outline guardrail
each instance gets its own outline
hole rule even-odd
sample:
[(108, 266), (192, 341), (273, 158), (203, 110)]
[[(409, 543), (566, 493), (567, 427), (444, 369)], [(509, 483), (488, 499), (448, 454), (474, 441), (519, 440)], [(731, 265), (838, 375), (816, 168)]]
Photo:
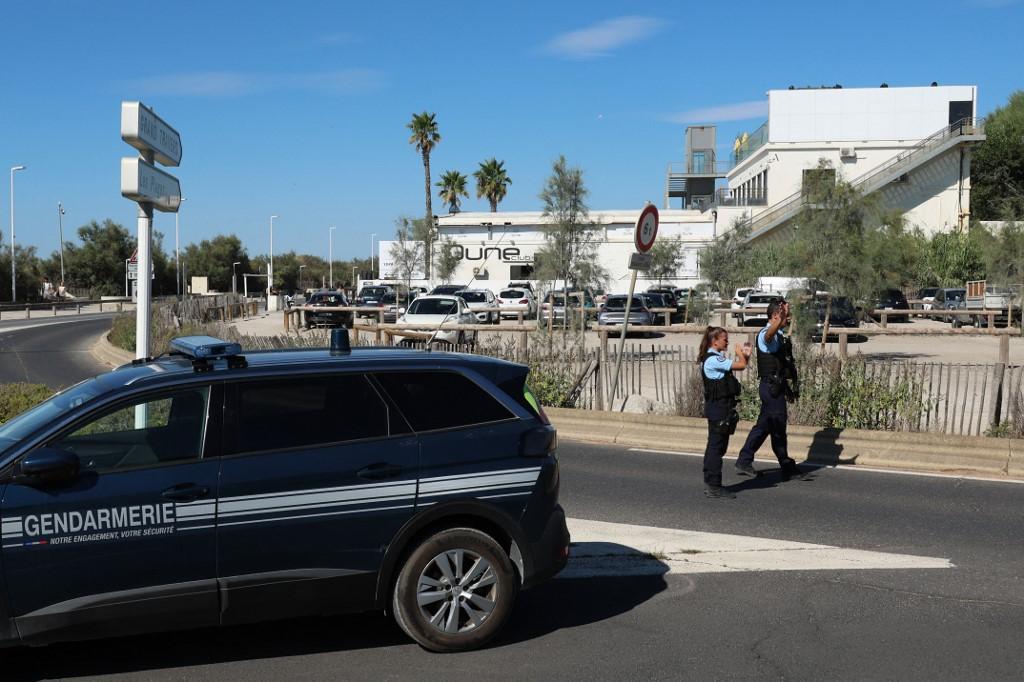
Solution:
[[(351, 312), (354, 316), (360, 313), (372, 313), (377, 317), (376, 325), (385, 325), (386, 308), (376, 306), (312, 306), (300, 305), (283, 310), (284, 329), (286, 333), (290, 331), (293, 325), (299, 330), (302, 326), (302, 313), (306, 311), (319, 312)], [(524, 314), (529, 310), (529, 306), (505, 306), (473, 309), (473, 312), (517, 312), (517, 325), (522, 325), (525, 321)], [(296, 315), (296, 321), (291, 320), (292, 315)]]
[[(104, 305), (115, 306), (116, 312), (122, 312), (124, 303), (133, 303), (130, 298), (93, 300), (78, 300), (48, 301), (33, 303), (0, 305), (0, 319), (4, 319), (4, 313), (24, 313), (23, 319), (30, 319), (32, 311), (52, 311), (53, 316), (57, 315), (58, 310), (76, 309), (76, 314), (81, 314), (83, 307), (98, 305), (100, 313), (104, 311)], [(6, 319), (11, 319), (10, 314)]]

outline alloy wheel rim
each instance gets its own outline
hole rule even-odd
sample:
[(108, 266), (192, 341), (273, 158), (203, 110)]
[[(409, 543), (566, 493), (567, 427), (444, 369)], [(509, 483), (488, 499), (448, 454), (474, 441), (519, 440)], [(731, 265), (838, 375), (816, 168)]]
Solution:
[(423, 569), (417, 582), (417, 604), (424, 619), (435, 629), (446, 634), (461, 634), (477, 629), (489, 619), (495, 607), (499, 587), (496, 573), (491, 563), (477, 553), (463, 549), (453, 549), (437, 554)]

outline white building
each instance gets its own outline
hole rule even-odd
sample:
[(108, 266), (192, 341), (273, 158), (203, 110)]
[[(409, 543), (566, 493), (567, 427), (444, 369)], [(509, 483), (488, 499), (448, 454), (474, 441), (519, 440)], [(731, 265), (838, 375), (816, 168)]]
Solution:
[(976, 121), (977, 89), (973, 86), (944, 86), (883, 88), (815, 88), (768, 91), (769, 120), (750, 134), (745, 133), (735, 141), (731, 164), (715, 160), (713, 126), (696, 126), (687, 130), (687, 160), (682, 164), (670, 164), (666, 182), (665, 205), (680, 197), (684, 207), (718, 211), (718, 221), (730, 225), (738, 210), (751, 216), (752, 239), (783, 236), (788, 222), (799, 213), (803, 183), (824, 158), (833, 171), (867, 194), (877, 193), (884, 207), (902, 210), (908, 222), (928, 232), (947, 231), (965, 225), (970, 213), (970, 149), (984, 138), (982, 126)]
[[(460, 263), (452, 279), (453, 283), (470, 284), (498, 291), (512, 281), (533, 280), (534, 255), (545, 243), (545, 220), (540, 212), (504, 212), (498, 213), (468, 212), (438, 217), (440, 240), (449, 238), (456, 243)], [(633, 210), (591, 211), (590, 218), (600, 226), (598, 254), (601, 264), (609, 273), (608, 285), (611, 291), (625, 291), (628, 287), (629, 271), (627, 267), (630, 254), (634, 252), (634, 231), (641, 207)], [(682, 286), (699, 281), (698, 254), (702, 247), (714, 237), (716, 228), (711, 214), (692, 210), (661, 210), (658, 239), (681, 239), (684, 247), (683, 263), (672, 283)], [(637, 285), (645, 288), (655, 282), (640, 273)]]
[[(902, 209), (909, 223), (929, 232), (946, 231), (965, 225), (970, 213), (970, 148), (985, 138), (977, 118), (977, 89), (973, 86), (883, 88), (811, 88), (768, 91), (769, 120), (753, 132), (739, 136), (734, 144), (732, 158), (724, 162), (717, 159), (715, 125), (692, 126), (686, 129), (686, 161), (668, 165), (659, 239), (683, 239), (686, 259), (672, 283), (684, 286), (700, 281), (699, 251), (738, 219), (749, 221), (754, 240), (785, 238), (787, 225), (801, 212), (803, 183), (825, 158), (835, 175), (851, 182), (866, 194), (878, 194), (884, 207)], [(544, 243), (544, 220), (539, 212), (503, 212), (499, 213), (462, 213), (439, 217), (440, 238), (456, 241), (461, 261), (452, 282), (474, 284), (496, 290), (511, 281), (533, 279), (533, 256)], [(624, 291), (628, 285), (628, 259), (633, 250), (633, 231), (642, 206), (631, 210), (593, 211), (590, 217), (602, 226), (598, 257), (610, 275), (609, 290)], [(654, 282), (640, 275), (639, 284), (644, 288)], [(680, 208), (669, 208), (675, 198), (682, 200)]]

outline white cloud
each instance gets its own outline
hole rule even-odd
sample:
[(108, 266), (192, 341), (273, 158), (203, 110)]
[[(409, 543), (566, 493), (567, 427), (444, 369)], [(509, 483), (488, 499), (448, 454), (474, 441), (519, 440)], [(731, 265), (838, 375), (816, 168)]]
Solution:
[(766, 99), (741, 102), (737, 103), (693, 109), (669, 115), (664, 118), (668, 121), (675, 123), (713, 123), (729, 121), (738, 121), (766, 117), (768, 113), (768, 103)]
[(207, 97), (232, 97), (279, 91), (312, 91), (333, 94), (356, 94), (381, 88), (384, 83), (383, 73), (372, 69), (352, 68), (327, 72), (287, 74), (273, 74), (223, 71), (174, 74), (142, 78), (129, 82), (127, 86), (143, 94)]
[(544, 46), (544, 51), (550, 53), (573, 59), (590, 59), (609, 55), (613, 50), (641, 40), (655, 33), (665, 27), (665, 22), (657, 18), (637, 16), (625, 16), (604, 21), (585, 28), (569, 32), (555, 37)]

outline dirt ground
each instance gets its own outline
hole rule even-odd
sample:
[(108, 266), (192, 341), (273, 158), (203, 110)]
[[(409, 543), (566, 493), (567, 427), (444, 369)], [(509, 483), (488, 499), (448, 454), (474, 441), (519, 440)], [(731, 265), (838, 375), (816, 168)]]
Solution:
[[(947, 337), (939, 336), (878, 336), (851, 338), (847, 349), (851, 355), (858, 354), (877, 359), (891, 358), (927, 362), (942, 362), (963, 364), (980, 363), (987, 364), (998, 362), (998, 337), (983, 335), (975, 336), (951, 335)], [(655, 333), (648, 337), (631, 333), (627, 339), (627, 346), (638, 344), (645, 348), (656, 347), (690, 347), (695, 351), (699, 344), (700, 335), (695, 333)], [(278, 312), (262, 315), (235, 323), (241, 333), (256, 335), (278, 335), (284, 333), (282, 314)], [(903, 323), (889, 323), (890, 327), (896, 329), (942, 330), (949, 329), (948, 323), (918, 319)], [(1010, 365), (1024, 364), (1024, 338), (1015, 335), (1010, 337)], [(597, 332), (587, 332), (586, 347), (596, 347), (600, 344)], [(513, 330), (515, 321), (505, 321), (500, 328)], [(733, 333), (733, 342), (746, 340), (746, 335)], [(838, 343), (827, 343), (827, 349), (838, 353)], [(748, 328), (751, 334), (758, 332), (757, 326)], [(609, 343), (618, 343), (618, 337), (610, 337)], [(498, 327), (481, 327), (494, 330)]]

